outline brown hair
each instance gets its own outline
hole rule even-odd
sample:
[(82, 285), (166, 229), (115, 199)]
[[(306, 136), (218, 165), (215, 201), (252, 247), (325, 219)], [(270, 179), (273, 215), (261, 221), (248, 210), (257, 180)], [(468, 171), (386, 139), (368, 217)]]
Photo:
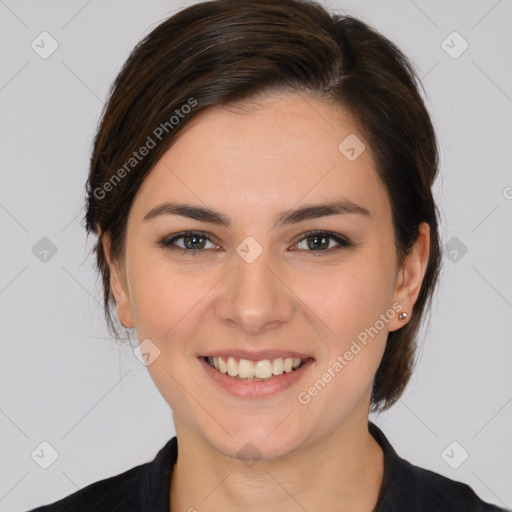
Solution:
[(112, 259), (123, 257), (127, 218), (131, 204), (142, 182), (188, 121), (207, 107), (242, 102), (260, 94), (279, 90), (302, 93), (340, 106), (353, 115), (371, 148), (379, 175), (386, 187), (391, 202), (398, 260), (402, 262), (416, 240), (420, 223), (427, 222), (430, 227), (430, 256), (422, 286), (408, 323), (399, 330), (389, 333), (386, 349), (373, 383), (372, 406), (374, 410), (385, 410), (400, 397), (412, 373), (417, 333), (422, 317), (431, 304), (441, 262), (437, 210), (432, 193), (432, 185), (438, 171), (438, 150), (433, 126), (418, 89), (419, 80), (413, 66), (394, 44), (365, 23), (353, 17), (329, 12), (318, 3), (306, 0), (215, 0), (191, 5), (161, 23), (135, 47), (112, 86), (94, 142), (87, 188), (86, 230), (99, 235), (94, 249), (97, 266), (103, 280), (105, 316), (112, 335), (120, 337), (109, 308), (114, 302), (110, 287), (110, 274), (102, 243), (103, 233), (110, 233)]

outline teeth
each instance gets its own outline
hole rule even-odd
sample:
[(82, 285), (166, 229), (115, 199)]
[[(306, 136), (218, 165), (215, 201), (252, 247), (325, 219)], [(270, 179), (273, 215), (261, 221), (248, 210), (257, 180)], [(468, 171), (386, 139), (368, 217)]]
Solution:
[(264, 379), (266, 378), (270, 378), (272, 375), (272, 365), (269, 360), (262, 360), (253, 365), (255, 369), (255, 377)]
[(214, 357), (216, 358), (212, 358), (214, 362), (217, 360), (218, 368), (219, 371), (223, 373), (227, 373), (227, 366), (223, 359), (219, 357)]
[(227, 362), (227, 372), (230, 376), (234, 376), (233, 377), (238, 375), (238, 365), (233, 357), (228, 357)]
[(277, 358), (272, 361), (268, 360), (262, 360), (255, 362), (244, 359), (237, 360), (232, 357), (228, 357), (226, 361), (221, 357), (206, 357), (207, 363), (222, 373), (226, 373), (231, 376), (241, 379), (247, 379), (251, 380), (260, 379), (268, 379), (275, 375), (280, 375), (284, 372), (290, 372), (298, 368), (302, 364), (302, 359), (298, 358)]
[(281, 358), (277, 359), (276, 358), (273, 362), (273, 372), (272, 370), (273, 375), (279, 375), (283, 373), (283, 359)]
[(255, 365), (250, 361), (243, 359), (241, 359), (238, 364), (238, 373), (237, 373), (240, 378), (251, 378), (255, 376)]

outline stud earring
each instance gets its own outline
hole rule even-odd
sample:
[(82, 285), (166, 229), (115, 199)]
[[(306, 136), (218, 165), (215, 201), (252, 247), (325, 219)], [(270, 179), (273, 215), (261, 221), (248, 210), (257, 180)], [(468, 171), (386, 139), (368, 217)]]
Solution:
[(400, 321), (405, 321), (407, 317), (408, 316), (406, 312), (401, 312), (403, 313), (400, 313), (398, 318), (399, 318)]

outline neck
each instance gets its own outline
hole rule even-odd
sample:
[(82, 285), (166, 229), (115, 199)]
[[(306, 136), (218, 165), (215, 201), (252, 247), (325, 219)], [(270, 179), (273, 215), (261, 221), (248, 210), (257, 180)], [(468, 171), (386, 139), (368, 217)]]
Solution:
[(369, 432), (367, 420), (354, 425), (345, 424), (328, 437), (320, 438), (286, 459), (274, 460), (260, 460), (248, 467), (236, 459), (228, 457), (213, 448), (202, 439), (197, 438), (185, 430), (182, 436), (177, 425), (178, 447), (178, 458), (172, 474), (170, 496), (171, 510), (178, 511), (207, 509), (211, 512), (230, 510), (240, 507), (245, 511), (254, 512), (264, 509), (269, 512), (283, 512), (301, 510), (317, 510), (320, 503), (322, 509), (357, 512), (373, 512), (382, 483), (384, 467), (384, 456), (381, 448)]

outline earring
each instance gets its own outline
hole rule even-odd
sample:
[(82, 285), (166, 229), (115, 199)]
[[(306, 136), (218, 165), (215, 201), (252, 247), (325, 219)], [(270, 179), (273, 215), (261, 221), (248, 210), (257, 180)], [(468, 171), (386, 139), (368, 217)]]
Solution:
[(405, 321), (407, 317), (408, 316), (406, 312), (401, 312), (403, 313), (400, 313), (398, 318), (399, 318), (400, 321)]

